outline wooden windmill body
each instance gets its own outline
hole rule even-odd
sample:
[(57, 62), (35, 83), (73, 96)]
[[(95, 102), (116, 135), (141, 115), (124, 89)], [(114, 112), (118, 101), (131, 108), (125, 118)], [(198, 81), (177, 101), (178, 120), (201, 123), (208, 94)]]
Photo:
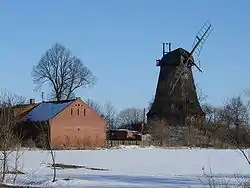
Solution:
[[(200, 71), (202, 70), (195, 64), (193, 55), (195, 54), (198, 56), (205, 40), (211, 32), (211, 25), (205, 24), (202, 29), (198, 34), (192, 50), (189, 53), (187, 50), (180, 48), (174, 50), (167, 53), (163, 49), (163, 57), (159, 60), (157, 60), (157, 64), (160, 68), (160, 70), (158, 82), (154, 101), (151, 108), (147, 114), (147, 123), (153, 126), (157, 126), (161, 124), (172, 126), (185, 126), (187, 119), (194, 121), (201, 121), (205, 115), (199, 103), (196, 91), (192, 70), (192, 66), (194, 66)], [(163, 44), (165, 50), (165, 44)]]

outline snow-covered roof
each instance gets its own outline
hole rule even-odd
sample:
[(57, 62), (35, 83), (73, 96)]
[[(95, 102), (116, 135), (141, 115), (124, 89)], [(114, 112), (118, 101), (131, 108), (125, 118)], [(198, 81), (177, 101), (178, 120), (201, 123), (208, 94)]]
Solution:
[(41, 103), (27, 114), (24, 118), (24, 121), (46, 121), (52, 118), (62, 111), (65, 108), (74, 101), (72, 101), (71, 99), (71, 101), (53, 102), (43, 102)]

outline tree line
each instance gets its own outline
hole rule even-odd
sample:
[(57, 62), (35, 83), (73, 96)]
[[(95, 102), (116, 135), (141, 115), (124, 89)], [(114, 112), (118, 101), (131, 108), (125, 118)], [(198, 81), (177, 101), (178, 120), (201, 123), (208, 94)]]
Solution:
[(127, 129), (131, 129), (131, 127), (129, 126), (136, 124), (141, 123), (143, 122), (145, 118), (144, 109), (138, 108), (126, 108), (122, 110), (119, 112), (117, 112), (111, 102), (107, 102), (106, 104), (102, 105), (94, 101), (95, 100), (88, 99), (86, 102), (88, 105), (90, 107), (107, 121), (107, 123), (110, 129), (119, 128)]

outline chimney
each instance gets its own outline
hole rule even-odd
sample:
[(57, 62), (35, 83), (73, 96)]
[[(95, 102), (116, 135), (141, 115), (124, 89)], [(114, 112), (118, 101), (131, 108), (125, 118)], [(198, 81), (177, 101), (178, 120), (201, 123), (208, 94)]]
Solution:
[(35, 99), (30, 99), (30, 104), (35, 104)]

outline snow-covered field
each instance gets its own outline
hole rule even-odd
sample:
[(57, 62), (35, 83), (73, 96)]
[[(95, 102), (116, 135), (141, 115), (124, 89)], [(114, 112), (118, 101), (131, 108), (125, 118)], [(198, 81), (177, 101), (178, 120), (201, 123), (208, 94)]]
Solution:
[[(108, 169), (108, 171), (89, 170), (85, 168), (81, 169), (65, 169), (57, 170), (57, 182), (51, 183), (53, 170), (47, 166), (51, 161), (50, 153), (46, 151), (25, 151), (21, 160), (21, 170), (27, 174), (23, 175), (18, 175), (16, 184), (27, 185), (34, 185), (48, 187), (114, 187), (158, 187), (201, 187), (209, 181), (210, 170), (213, 172), (216, 182), (229, 181), (228, 184), (233, 184), (250, 176), (250, 167), (246, 162), (241, 153), (237, 150), (194, 149), (176, 149), (148, 148), (124, 147), (120, 149), (90, 150), (56, 151), (56, 162), (72, 165), (83, 165), (89, 167)], [(8, 177), (6, 182), (11, 183), (11, 177)], [(242, 175), (235, 179), (236, 174)]]

